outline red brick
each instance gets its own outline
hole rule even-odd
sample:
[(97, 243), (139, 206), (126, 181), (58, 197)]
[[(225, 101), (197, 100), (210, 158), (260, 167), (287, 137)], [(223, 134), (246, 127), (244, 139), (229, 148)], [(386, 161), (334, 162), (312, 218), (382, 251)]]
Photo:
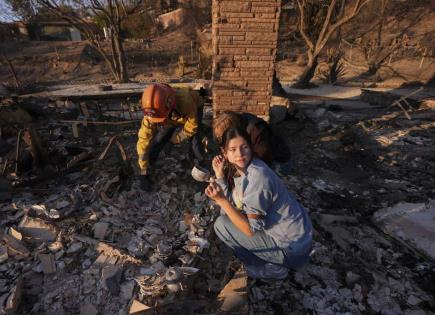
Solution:
[(240, 96), (245, 96), (246, 94), (246, 92), (234, 91), (233, 94), (235, 97)]
[(222, 12), (221, 17), (232, 17), (247, 18), (254, 17), (254, 14), (252, 13), (240, 13), (226, 12)]
[(219, 48), (219, 54), (222, 55), (245, 55), (246, 51), (246, 49), (244, 48), (235, 47), (233, 48)]
[(273, 13), (277, 12), (277, 8), (273, 7), (252, 7), (251, 12), (254, 13)]
[(236, 67), (249, 68), (269, 68), (270, 64), (270, 62), (262, 61), (236, 61), (235, 63)]
[[(264, 44), (260, 45), (256, 44), (257, 45), (249, 44), (237, 44), (237, 47), (254, 48), (276, 48), (276, 45), (272, 44), (269, 41), (268, 44)], [(234, 48), (234, 44), (223, 44), (218, 46), (221, 48)]]
[(235, 32), (239, 30), (241, 30), (241, 28), (239, 24), (218, 24), (218, 28), (220, 32), (221, 31)]
[(216, 110), (219, 111), (230, 110), (238, 112), (245, 112), (247, 108), (246, 105), (242, 104), (235, 105), (231, 104), (227, 105), (218, 105), (216, 106)]
[(225, 44), (231, 44), (232, 42), (232, 36), (219, 36), (217, 37), (219, 45), (220, 43)]
[(265, 84), (271, 81), (271, 77), (263, 75), (265, 74), (264, 72), (266, 71), (263, 71), (263, 74), (247, 75), (241, 75), (241, 77), (245, 79), (248, 82), (261, 82)]
[(242, 18), (237, 18), (234, 17), (230, 18), (225, 18), (226, 22), (230, 24), (240, 24), (242, 22)]
[[(274, 56), (272, 55), (268, 55), (270, 56), (250, 56), (249, 55), (248, 60), (257, 61), (272, 61), (274, 60)], [(235, 58), (234, 60), (236, 60)]]
[(272, 51), (272, 49), (268, 48), (246, 48), (246, 54), (249, 55), (271, 55)]
[(232, 39), (235, 41), (244, 41), (245, 40), (245, 36), (232, 36)]
[(246, 37), (245, 35), (246, 40), (256, 40), (263, 41), (271, 39), (274, 39), (276, 36), (277, 35), (273, 32), (265, 33), (267, 32), (246, 32)]
[(244, 61), (247, 61), (249, 57), (247, 56), (242, 56), (238, 55), (240, 56), (234, 56), (234, 60), (237, 61), (242, 61), (240, 60)]
[(231, 96), (233, 95), (233, 91), (231, 90), (223, 90), (215, 89), (217, 90), (213, 90), (213, 97), (222, 96)]
[(241, 13), (241, 12), (250, 13), (251, 7), (251, 3), (247, 2), (235, 1), (224, 1), (220, 3), (220, 12), (224, 12)]
[(249, 96), (253, 97), (257, 97), (261, 96), (262, 97), (266, 97), (270, 96), (270, 93), (266, 91), (253, 91), (249, 92), (246, 92), (246, 95)]
[(268, 82), (248, 82), (247, 86), (249, 87), (253, 87), (260, 88), (269, 89), (271, 86), (272, 85)]
[(264, 69), (262, 68), (261, 68), (258, 70), (254, 68), (250, 68), (246, 69), (241, 69), (241, 71), (240, 71), (242, 76), (257, 76), (261, 75), (266, 78), (272, 77), (272, 74), (265, 73)]
[(220, 72), (223, 74), (237, 72), (239, 73), (240, 72), (239, 69), (233, 68), (222, 68)]
[(232, 36), (245, 35), (245, 32), (246, 31), (238, 29), (240, 30), (231, 31), (223, 30), (219, 30), (218, 35), (221, 36), (221, 35), (224, 36)]
[(247, 47), (251, 46), (251, 41), (239, 41), (233, 40), (232, 44), (238, 47)]
[(276, 13), (255, 13), (255, 18), (264, 19), (270, 19), (275, 20), (276, 18)]
[(256, 30), (273, 31), (274, 29), (274, 23), (263, 23), (249, 22), (245, 22), (240, 24), (240, 29), (245, 30)]
[(230, 105), (231, 103), (232, 98), (231, 96), (227, 97), (229, 96), (214, 96), (215, 97), (213, 98), (217, 100), (219, 104), (226, 105)]
[(221, 79), (229, 78), (233, 79), (234, 78), (240, 78), (241, 76), (239, 72), (223, 72), (225, 73), (221, 73)]
[(240, 22), (238, 23), (274, 23), (278, 20), (275, 18), (270, 19), (262, 18), (240, 18)]
[(242, 103), (248, 106), (246, 107), (249, 108), (250, 106), (254, 106), (257, 105), (257, 101), (255, 100), (248, 100), (245, 98), (240, 99), (242, 100), (232, 100), (232, 104)]

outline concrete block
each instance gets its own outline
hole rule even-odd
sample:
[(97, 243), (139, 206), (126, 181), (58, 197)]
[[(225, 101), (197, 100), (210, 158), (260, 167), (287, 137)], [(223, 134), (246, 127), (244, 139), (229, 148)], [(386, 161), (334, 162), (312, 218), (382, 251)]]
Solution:
[(44, 274), (51, 274), (56, 272), (57, 271), (56, 264), (54, 257), (52, 254), (39, 254), (39, 258), (41, 262), (42, 266), (42, 271), (43, 269)]

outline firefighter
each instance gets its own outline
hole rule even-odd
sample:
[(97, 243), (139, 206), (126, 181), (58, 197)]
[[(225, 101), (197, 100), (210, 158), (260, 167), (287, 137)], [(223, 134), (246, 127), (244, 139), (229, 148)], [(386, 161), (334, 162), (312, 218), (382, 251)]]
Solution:
[(213, 121), (213, 135), (216, 142), (220, 145), (222, 145), (222, 138), (226, 131), (231, 128), (245, 129), (250, 138), (250, 142), (252, 146), (253, 152), (258, 158), (270, 165), (274, 161), (281, 163), (287, 163), (290, 159), (290, 150), (285, 142), (279, 134), (274, 132), (269, 124), (261, 118), (249, 113), (237, 113), (230, 111), (225, 111), (217, 116)]
[(150, 168), (153, 164), (166, 143), (178, 144), (185, 141), (190, 141), (189, 152), (189, 157), (196, 164), (203, 160), (203, 154), (204, 150), (198, 134), (198, 130), (201, 123), (203, 102), (198, 92), (188, 87), (183, 87), (171, 86), (167, 84), (160, 83), (150, 85), (144, 90), (141, 101), (144, 115), (138, 135), (137, 149), (140, 172), (140, 186), (143, 191), (152, 191), (152, 181), (150, 177)]

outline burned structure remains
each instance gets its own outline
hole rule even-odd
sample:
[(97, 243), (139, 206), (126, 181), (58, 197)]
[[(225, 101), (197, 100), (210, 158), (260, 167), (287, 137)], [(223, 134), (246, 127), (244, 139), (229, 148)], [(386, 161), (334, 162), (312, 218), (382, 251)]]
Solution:
[(268, 119), (272, 92), (272, 81), (277, 42), (281, 0), (257, 1), (235, 1), (213, 0), (212, 27), (214, 56), (213, 65), (213, 96), (214, 112), (218, 113), (225, 110), (231, 110), (241, 112), (249, 112)]

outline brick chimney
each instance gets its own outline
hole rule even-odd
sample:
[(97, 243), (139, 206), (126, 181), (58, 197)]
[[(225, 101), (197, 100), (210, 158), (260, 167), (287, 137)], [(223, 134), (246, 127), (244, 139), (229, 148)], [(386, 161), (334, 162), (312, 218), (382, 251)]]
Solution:
[(268, 120), (272, 91), (272, 81), (277, 43), (279, 23), (281, 0), (213, 0), (212, 11), (212, 30), (214, 57), (213, 64), (213, 109), (215, 115), (221, 111), (228, 110), (239, 112), (249, 112)]

